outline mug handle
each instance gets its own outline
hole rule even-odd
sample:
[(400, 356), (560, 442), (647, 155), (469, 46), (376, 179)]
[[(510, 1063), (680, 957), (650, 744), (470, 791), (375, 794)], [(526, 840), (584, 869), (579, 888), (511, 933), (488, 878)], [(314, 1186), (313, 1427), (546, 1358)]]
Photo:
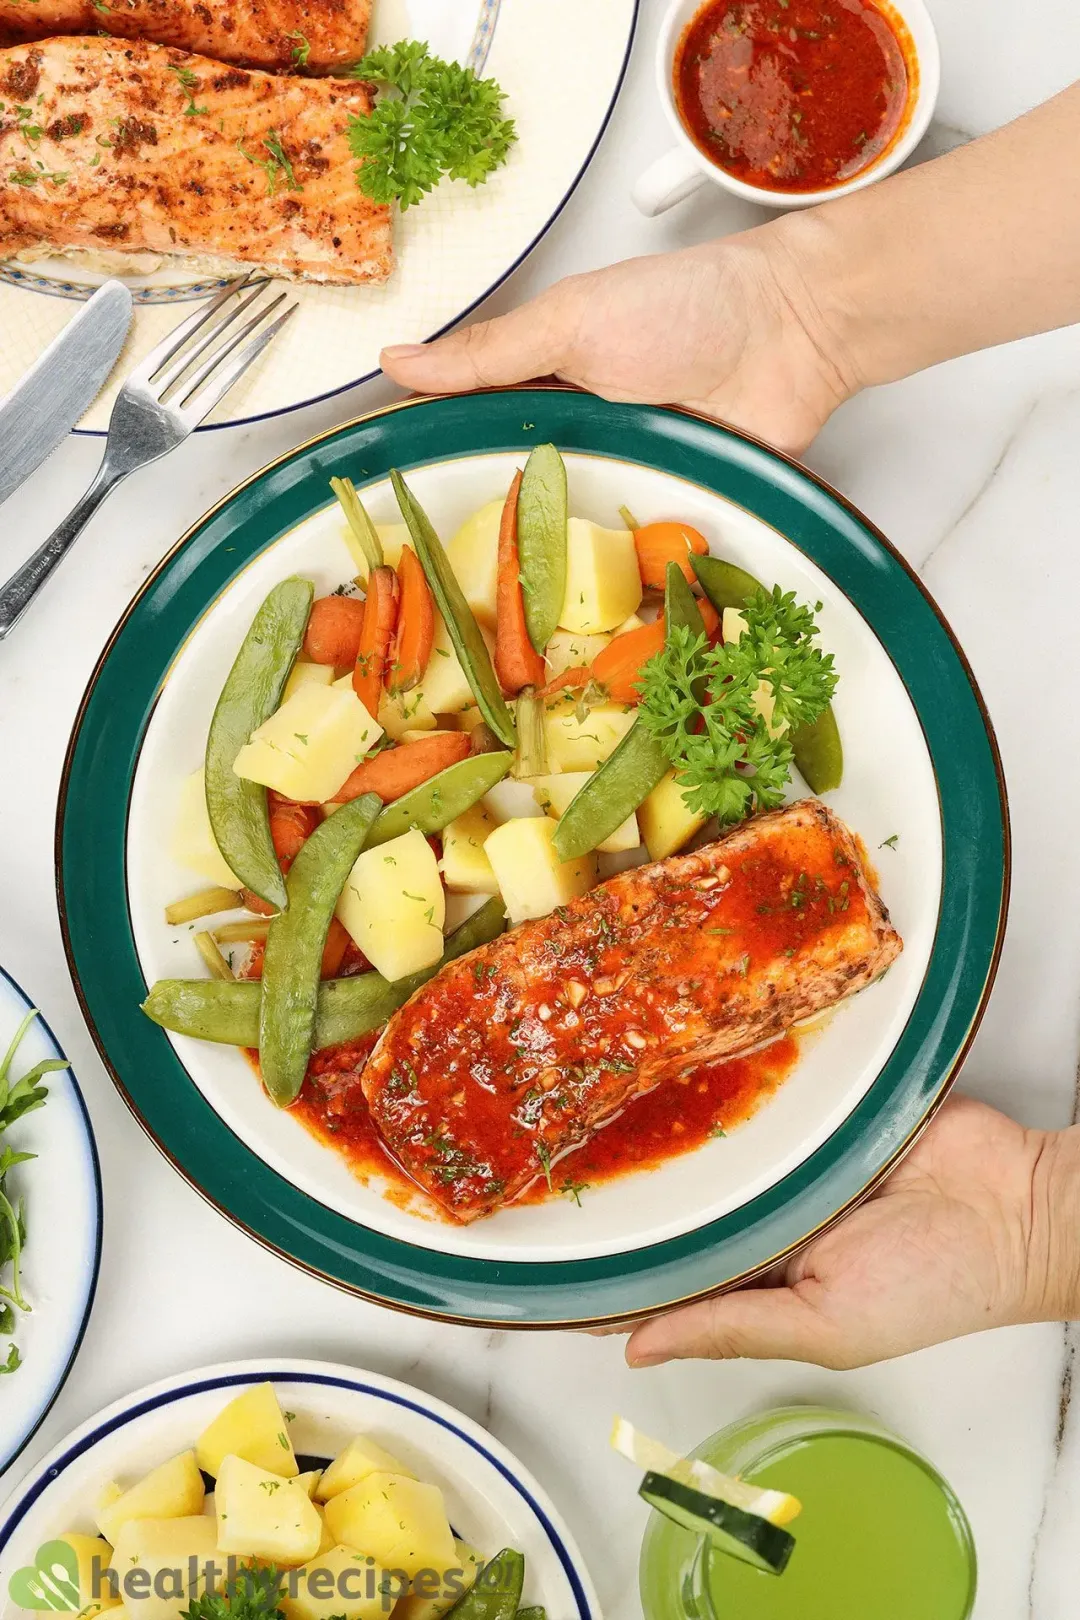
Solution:
[(706, 181), (706, 176), (692, 155), (680, 148), (674, 148), (651, 165), (639, 178), (632, 190), (632, 200), (641, 213), (649, 217), (654, 217), (687, 198)]

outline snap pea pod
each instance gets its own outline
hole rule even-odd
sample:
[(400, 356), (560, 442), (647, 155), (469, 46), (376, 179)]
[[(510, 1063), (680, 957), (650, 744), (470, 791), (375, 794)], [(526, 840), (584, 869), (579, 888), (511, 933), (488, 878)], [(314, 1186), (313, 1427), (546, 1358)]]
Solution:
[(568, 502), (566, 466), (555, 445), (546, 443), (533, 449), (526, 464), (518, 499), (518, 546), (525, 621), (535, 651), (543, 654), (559, 623), (566, 595)]
[(546, 1609), (541, 1605), (523, 1607), (518, 1610), (516, 1620), (547, 1620)]
[(266, 788), (237, 776), (232, 768), (237, 756), (254, 731), (278, 708), (287, 679), (304, 637), (314, 595), (312, 582), (294, 576), (283, 581), (270, 592), (256, 614), (222, 690), (210, 724), (205, 757), (205, 789), (208, 814), (216, 843), (225, 861), (240, 883), (279, 910), (288, 905), (286, 888), (270, 835)]
[(442, 831), (450, 822), (472, 807), (508, 773), (514, 757), (508, 750), (471, 756), (444, 770), (382, 810), (368, 838), (368, 847), (384, 843), (415, 828), (426, 835)]
[(482, 1569), (473, 1587), (459, 1599), (450, 1611), (447, 1620), (516, 1620), (524, 1582), (525, 1560), (523, 1553), (508, 1548), (503, 1550)]
[[(563, 861), (579, 858), (595, 849), (635, 811), (671, 768), (669, 753), (638, 718), (610, 756), (583, 785), (558, 822), (553, 839), (556, 852)], [(704, 634), (704, 625), (694, 597), (677, 564), (669, 564), (666, 577), (665, 600), (665, 623), (668, 633), (674, 626), (684, 626), (694, 633)]]
[[(502, 902), (494, 897), (477, 910), (448, 939), (443, 957), (437, 965), (393, 984), (375, 972), (324, 982), (319, 987), (315, 1035), (315, 1050), (356, 1039), (380, 1027), (412, 994), (452, 960), (490, 942), (505, 930), (506, 918)], [(258, 1048), (262, 989), (259, 981), (160, 980), (152, 988), (141, 1009), (157, 1024), (178, 1034), (234, 1046)]]
[[(839, 788), (843, 775), (843, 746), (832, 705), (815, 722), (792, 730), (790, 738), (796, 765), (812, 792), (820, 794)], [(744, 607), (748, 598), (765, 587), (752, 575), (735, 565), (710, 556), (691, 556), (691, 563), (706, 595), (718, 611)]]
[(393, 468), (391, 478), (397, 500), (428, 582), (447, 627), (456, 652), (484, 718), (497, 737), (509, 748), (515, 748), (517, 739), (513, 717), (504, 700), (483, 636), (455, 575), (440, 539), (399, 472)]
[(302, 1087), (315, 1040), (321, 960), (333, 912), (349, 874), (383, 805), (376, 794), (364, 794), (346, 805), (314, 830), (294, 859), (286, 881), (290, 905), (270, 920), (263, 963), (259, 1050), (263, 1082), (272, 1100), (283, 1108), (294, 1102)]

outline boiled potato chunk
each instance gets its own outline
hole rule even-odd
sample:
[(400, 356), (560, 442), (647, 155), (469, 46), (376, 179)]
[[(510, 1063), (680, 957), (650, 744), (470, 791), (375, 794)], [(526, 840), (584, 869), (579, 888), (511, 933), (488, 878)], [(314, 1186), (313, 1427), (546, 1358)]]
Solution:
[[(123, 1527), (113, 1553), (113, 1565), (118, 1577), (121, 1597), (131, 1620), (175, 1620), (205, 1589), (205, 1569), (218, 1555), (217, 1526), (208, 1516), (131, 1520)], [(190, 1583), (191, 1559), (195, 1559), (196, 1580)]]
[(509, 821), (489, 835), (484, 848), (499, 884), (511, 925), (550, 914), (555, 908), (588, 891), (598, 881), (595, 857), (591, 855), (569, 862), (560, 861), (554, 848), (555, 823), (546, 816)]
[(388, 1612), (388, 1600), (384, 1592), (386, 1573), (371, 1557), (351, 1546), (337, 1545), (318, 1555), (312, 1563), (296, 1571), (289, 1584), (290, 1594), (281, 1602), (287, 1620), (371, 1620), (384, 1620)]
[(444, 1571), (440, 1589), (431, 1595), (420, 1589), (401, 1599), (394, 1611), (394, 1620), (441, 1620), (475, 1584), (484, 1563), (482, 1555), (464, 1542), (455, 1541), (456, 1567)]
[(98, 1524), (102, 1534), (110, 1544), (114, 1544), (123, 1525), (131, 1520), (146, 1518), (162, 1519), (192, 1516), (203, 1512), (205, 1487), (194, 1451), (188, 1451), (163, 1464), (99, 1511)]
[(108, 1542), (100, 1538), (76, 1532), (65, 1532), (55, 1539), (66, 1543), (75, 1556), (77, 1566), (78, 1610), (81, 1620), (89, 1620), (107, 1609), (115, 1613), (122, 1599), (113, 1593), (113, 1582), (106, 1578), (105, 1573), (112, 1563), (113, 1551)]
[(181, 787), (170, 853), (174, 860), (204, 877), (212, 884), (235, 890), (241, 887), (221, 854), (214, 839), (206, 804), (204, 768), (200, 769), (185, 779)]
[(272, 1385), (264, 1383), (252, 1387), (229, 1403), (198, 1439), (196, 1446), (196, 1456), (199, 1467), (217, 1479), (224, 1458), (229, 1455), (239, 1457), (282, 1478), (293, 1479), (300, 1474), (281, 1407)]
[(338, 1541), (369, 1554), (386, 1569), (401, 1570), (411, 1577), (424, 1569), (447, 1569), (454, 1565), (454, 1541), (439, 1488), (396, 1473), (377, 1472), (331, 1499), (326, 1508), (327, 1524)]
[(296, 1478), (285, 1480), (235, 1455), (224, 1457), (216, 1483), (218, 1548), (221, 1553), (258, 1558), (285, 1567), (301, 1566), (316, 1556), (323, 1534), (323, 1521), (303, 1486)]
[(689, 809), (685, 804), (683, 788), (678, 784), (674, 771), (669, 771), (637, 810), (638, 821), (650, 858), (656, 860), (664, 858), (682, 848), (704, 824), (707, 819), (705, 815)]
[(498, 537), (504, 501), (498, 500), (487, 504), (466, 521), (446, 546), (447, 556), (470, 608), (479, 622), (493, 630), (496, 622)]
[[(418, 688), (426, 707), (435, 714), (457, 714), (471, 707), (475, 700), (470, 683), (451, 640), (446, 624), (441, 614), (436, 611), (432, 652)], [(482, 624), (481, 631), (490, 654), (493, 650), (493, 640)]]
[(310, 1500), (317, 1500), (318, 1489), (323, 1476), (323, 1470), (316, 1469), (308, 1471), (297, 1476), (297, 1483), (303, 1486)]
[[(557, 821), (565, 813), (573, 799), (593, 774), (589, 772), (566, 772), (561, 774), (535, 777), (531, 783), (538, 805)], [(632, 812), (623, 824), (596, 847), (600, 853), (619, 853), (638, 848), (642, 841), (636, 814)]]
[(328, 687), (305, 684), (253, 733), (250, 741), (239, 752), (234, 763), (234, 773), (301, 802), (316, 803), (331, 799), (382, 735), (382, 728), (351, 689), (335, 684)]
[(610, 530), (583, 519), (571, 518), (568, 523), (567, 546), (567, 582), (560, 627), (574, 632), (592, 634), (613, 630), (635, 612), (642, 601), (643, 591), (633, 534), (627, 529)]
[[(779, 737), (786, 729), (786, 722), (774, 720), (775, 694), (770, 683), (764, 679), (759, 682), (754, 694), (754, 706), (765, 723), (767, 729), (772, 737)], [(747, 622), (743, 613), (736, 609), (728, 608), (724, 610), (722, 622), (722, 636), (725, 644), (737, 641), (747, 629)]]
[(445, 896), (435, 855), (423, 834), (414, 828), (399, 837), (362, 852), (353, 867), (337, 905), (336, 914), (360, 950), (381, 974), (393, 981), (436, 964), (444, 951)]
[(499, 892), (496, 876), (484, 848), (485, 841), (496, 828), (496, 820), (481, 802), (447, 824), (441, 835), (443, 848), (442, 873), (447, 888), (455, 892), (495, 895)]
[(375, 1442), (364, 1436), (356, 1436), (323, 1472), (316, 1493), (316, 1499), (325, 1503), (335, 1496), (357, 1484), (374, 1472), (384, 1472), (407, 1477), (415, 1477), (411, 1469)]
[(593, 771), (611, 754), (634, 723), (637, 711), (626, 705), (602, 703), (587, 710), (581, 708), (572, 697), (561, 703), (545, 705), (543, 721), (549, 766), (552, 770), (566, 772)]
[(600, 652), (609, 644), (611, 637), (606, 634), (587, 635), (559, 629), (553, 633), (545, 650), (545, 658), (550, 678), (554, 679), (568, 669), (590, 665)]
[(325, 1516), (325, 1511), (322, 1505), (316, 1503), (316, 1510), (319, 1514), (322, 1531), (319, 1547), (316, 1556), (317, 1558), (331, 1550), (335, 1545), (335, 1539), (326, 1523)]
[[(405, 523), (375, 523), (374, 527), (382, 548), (384, 562), (395, 569), (399, 565), (402, 546), (409, 542), (409, 532)], [(341, 526), (341, 535), (348, 549), (356, 571), (356, 576), (361, 583), (366, 582), (369, 572), (369, 564), (360, 542), (353, 533), (350, 525), (343, 520)]]
[(422, 690), (418, 687), (408, 692), (391, 694), (384, 691), (380, 698), (378, 720), (384, 732), (395, 741), (403, 741), (410, 731), (427, 732), (436, 729), (437, 723), (435, 715), (426, 704)]
[(282, 693), (282, 703), (287, 702), (303, 685), (310, 684), (320, 686), (330, 686), (334, 680), (333, 666), (298, 660), (294, 665)]

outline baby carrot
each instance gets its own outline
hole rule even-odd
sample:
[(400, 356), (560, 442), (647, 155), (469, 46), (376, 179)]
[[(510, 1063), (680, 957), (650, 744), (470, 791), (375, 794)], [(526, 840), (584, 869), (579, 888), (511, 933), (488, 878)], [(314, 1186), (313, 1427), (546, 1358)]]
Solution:
[(317, 808), (296, 803), (271, 792), (270, 797), (270, 830), (275, 852), (285, 871), (312, 833), (320, 824), (320, 818)]
[(320, 975), (321, 980), (333, 979), (338, 975), (347, 951), (351, 943), (351, 937), (336, 916), (331, 918), (322, 956)]
[(407, 692), (419, 683), (431, 657), (434, 637), (434, 602), (421, 564), (411, 546), (403, 545), (398, 568), (400, 595), (394, 657), (387, 671), (387, 687), (390, 692)]
[(535, 649), (528, 633), (520, 574), (518, 539), (518, 503), (523, 474), (519, 470), (513, 480), (503, 509), (498, 542), (495, 671), (505, 696), (514, 696), (527, 687), (538, 687), (543, 684), (545, 668), (542, 656)]
[(387, 660), (398, 616), (398, 580), (393, 569), (384, 565), (370, 571), (362, 628), (353, 676), (353, 689), (373, 719), (377, 716)]
[(655, 621), (617, 636), (596, 657), (592, 666), (592, 677), (605, 687), (613, 701), (621, 703), (636, 703), (640, 700), (639, 681), (645, 664), (664, 647), (664, 622), (662, 616)]
[(567, 688), (577, 688), (586, 686), (593, 675), (590, 666), (574, 666), (565, 670), (551, 680), (542, 690), (542, 696), (547, 697), (555, 694)]
[(677, 562), (688, 583), (694, 583), (695, 576), (689, 561), (690, 554), (703, 555), (708, 551), (708, 543), (700, 532), (686, 524), (675, 522), (654, 522), (635, 530), (634, 537), (642, 581), (646, 587), (661, 589), (665, 587), (666, 569), (668, 562)]
[(466, 732), (434, 732), (428, 737), (387, 749), (362, 763), (355, 769), (335, 797), (335, 802), (347, 802), (365, 793), (376, 793), (386, 804), (422, 785), (432, 777), (469, 756), (471, 740)]
[(313, 604), (304, 641), (304, 651), (312, 662), (324, 665), (347, 667), (353, 665), (358, 655), (366, 605), (360, 599), (337, 596), (329, 596), (315, 600)]

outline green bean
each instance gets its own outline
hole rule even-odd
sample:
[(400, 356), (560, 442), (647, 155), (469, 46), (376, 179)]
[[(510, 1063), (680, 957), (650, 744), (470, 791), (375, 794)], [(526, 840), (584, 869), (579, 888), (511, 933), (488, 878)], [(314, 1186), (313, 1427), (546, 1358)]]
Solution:
[(341, 808), (314, 831), (296, 855), (286, 881), (290, 905), (271, 920), (263, 963), (259, 1050), (263, 1082), (270, 1097), (282, 1108), (294, 1102), (302, 1087), (315, 1041), (321, 961), (334, 908), (383, 804), (376, 794), (364, 794)]
[[(378, 1028), (424, 984), (449, 962), (491, 941), (505, 930), (506, 919), (502, 901), (496, 898), (487, 901), (447, 939), (445, 952), (438, 965), (393, 984), (375, 972), (324, 982), (319, 988), (315, 1037), (316, 1050), (359, 1038)], [(155, 1022), (175, 1033), (226, 1045), (253, 1048), (259, 1047), (261, 988), (259, 981), (162, 980), (155, 983), (141, 1009)]]
[(447, 627), (456, 652), (485, 720), (507, 748), (515, 748), (517, 739), (513, 717), (503, 698), (484, 639), (435, 530), (398, 471), (393, 469), (391, 479), (397, 500), (428, 582)]
[(304, 637), (314, 595), (312, 582), (294, 576), (278, 584), (259, 608), (224, 685), (210, 725), (205, 756), (206, 803), (214, 837), (223, 858), (240, 883), (279, 910), (287, 904), (286, 887), (271, 838), (266, 788), (237, 776), (232, 768), (238, 754), (255, 730), (279, 707), (282, 692)]
[(469, 809), (507, 775), (514, 757), (511, 752), (501, 751), (471, 756), (446, 769), (383, 809), (376, 821), (368, 840), (368, 846), (377, 846), (414, 828), (426, 835), (442, 831), (449, 823)]
[(475, 1584), (451, 1609), (446, 1620), (516, 1620), (524, 1581), (525, 1567), (524, 1554), (508, 1548), (502, 1551), (482, 1569)]
[(566, 594), (568, 502), (566, 466), (554, 444), (543, 444), (532, 450), (525, 468), (518, 499), (518, 548), (525, 619), (534, 650), (543, 654), (560, 621)]

